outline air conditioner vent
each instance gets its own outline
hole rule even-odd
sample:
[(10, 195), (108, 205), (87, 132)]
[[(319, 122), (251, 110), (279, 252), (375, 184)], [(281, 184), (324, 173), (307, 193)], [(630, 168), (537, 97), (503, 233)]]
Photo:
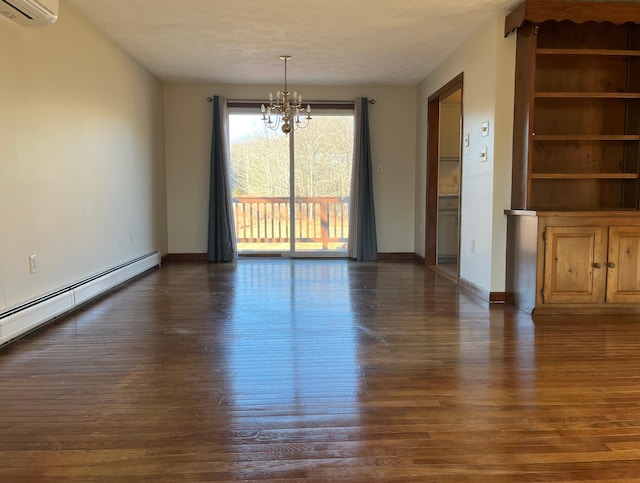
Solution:
[(10, 20), (23, 26), (43, 26), (55, 23), (58, 15), (58, 0), (0, 0), (0, 14)]

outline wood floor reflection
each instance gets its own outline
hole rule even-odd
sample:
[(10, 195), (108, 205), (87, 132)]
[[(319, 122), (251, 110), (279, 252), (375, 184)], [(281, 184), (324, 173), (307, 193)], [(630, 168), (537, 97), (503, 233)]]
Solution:
[(117, 291), (0, 350), (0, 481), (9, 483), (100, 482), (289, 481), (415, 482), (640, 481), (640, 323), (560, 319), (535, 326), (528, 316), (503, 305), (491, 306), (432, 271), (413, 263), (358, 263), (341, 260), (290, 260), (250, 259), (228, 264), (176, 263), (163, 266)]

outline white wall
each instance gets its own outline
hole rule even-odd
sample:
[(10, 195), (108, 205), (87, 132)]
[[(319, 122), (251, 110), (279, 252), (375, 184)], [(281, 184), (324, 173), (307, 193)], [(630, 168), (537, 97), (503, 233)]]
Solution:
[[(165, 88), (165, 104), (169, 253), (206, 253), (211, 118), (212, 106), (206, 99), (216, 94), (231, 99), (262, 99), (282, 86), (167, 84)], [(374, 174), (374, 192), (379, 252), (414, 252), (414, 198), (416, 87), (355, 86), (331, 87), (295, 86), (308, 100), (350, 100), (364, 96), (377, 101), (369, 109), (373, 164), (382, 167), (383, 173)]]
[(439, 153), (438, 176), (438, 194), (459, 194), (460, 166), (460, 150), (461, 140), (460, 131), (461, 103), (457, 102), (447, 102), (440, 105)]
[[(461, 238), (460, 277), (486, 291), (504, 291), (505, 275), (506, 218), (502, 211), (510, 206), (511, 144), (513, 112), (513, 92), (515, 57), (515, 41), (513, 36), (505, 39), (503, 35), (504, 14), (498, 14), (490, 19), (482, 28), (471, 36), (419, 86), (418, 91), (415, 221), (416, 226), (425, 223), (426, 213), (427, 110), (428, 97), (462, 72), (464, 76), (463, 99), (463, 133), (470, 134), (470, 147), (463, 149), (461, 201)], [(416, 230), (415, 242), (416, 252), (424, 256), (425, 236)], [(490, 121), (490, 135), (482, 138), (481, 123)], [(487, 162), (480, 162), (480, 151), (485, 145), (489, 149)], [(475, 239), (475, 252), (469, 249)]]
[(440, 126), (441, 124), (439, 144), (440, 157), (458, 158), (460, 154), (460, 127), (461, 104), (457, 102), (448, 102), (440, 104)]
[[(0, 310), (18, 305), (156, 248), (166, 253), (166, 196), (164, 184), (163, 100), (161, 83), (121, 51), (88, 23), (61, 3), (58, 23), (44, 28), (25, 28), (0, 17), (0, 194)], [(29, 274), (28, 257), (37, 254), (37, 273)]]

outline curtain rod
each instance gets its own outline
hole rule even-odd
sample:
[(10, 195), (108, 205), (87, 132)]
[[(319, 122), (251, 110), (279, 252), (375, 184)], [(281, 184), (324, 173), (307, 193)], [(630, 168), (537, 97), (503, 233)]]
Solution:
[[(308, 104), (317, 104), (315, 105), (329, 104), (333, 105), (338, 104), (353, 104), (355, 101), (349, 101), (341, 100), (337, 101), (325, 100), (320, 101), (309, 101)], [(227, 102), (230, 103), (238, 103), (238, 104), (242, 103), (253, 104), (265, 102), (260, 100), (232, 99), (228, 99)], [(369, 99), (369, 104), (373, 105), (376, 103), (375, 99)], [(207, 97), (207, 102), (212, 102), (214, 97)]]

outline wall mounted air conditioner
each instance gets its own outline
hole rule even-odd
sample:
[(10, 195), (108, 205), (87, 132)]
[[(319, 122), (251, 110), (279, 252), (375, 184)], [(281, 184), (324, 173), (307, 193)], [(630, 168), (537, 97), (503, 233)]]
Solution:
[(58, 14), (58, 0), (0, 0), (0, 15), (1, 15), (23, 26), (44, 26), (56, 22)]

